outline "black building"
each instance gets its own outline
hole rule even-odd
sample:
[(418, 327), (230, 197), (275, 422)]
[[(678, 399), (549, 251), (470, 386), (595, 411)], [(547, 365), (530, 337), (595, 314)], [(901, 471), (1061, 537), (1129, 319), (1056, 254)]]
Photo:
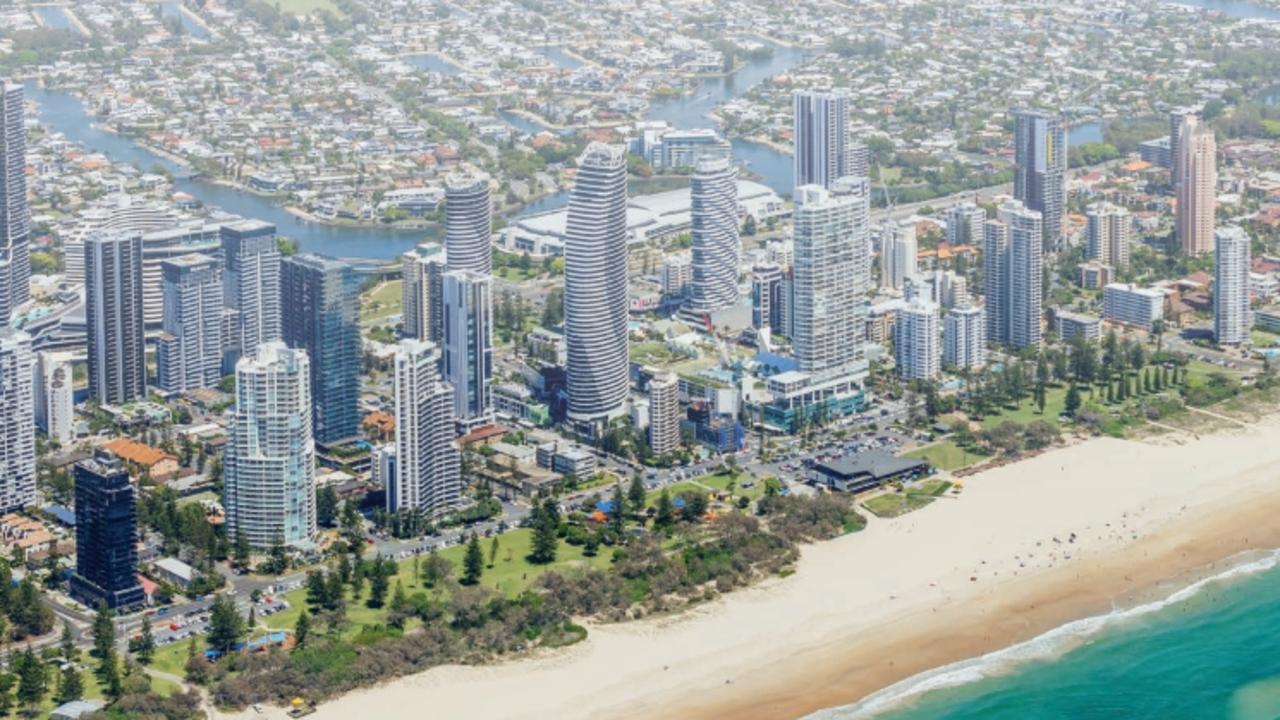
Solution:
[(320, 445), (331, 446), (359, 437), (359, 375), (361, 371), (362, 351), (358, 320), (358, 301), (359, 281), (348, 265), (335, 259), (313, 254), (303, 254), (288, 258), (282, 263), (281, 284), (283, 341), (290, 347), (305, 349), (310, 359), (314, 439)]
[(127, 471), (113, 454), (100, 451), (94, 458), (80, 462), (75, 467), (75, 499), (77, 556), (76, 571), (70, 582), (71, 595), (92, 609), (104, 601), (111, 609), (142, 604), (145, 594), (136, 576), (137, 560), (137, 522), (136, 495)]

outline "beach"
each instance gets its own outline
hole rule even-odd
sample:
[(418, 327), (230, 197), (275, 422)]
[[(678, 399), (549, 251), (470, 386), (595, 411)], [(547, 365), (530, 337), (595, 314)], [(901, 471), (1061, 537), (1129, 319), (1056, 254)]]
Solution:
[(1280, 486), (1273, 471), (1280, 458), (1280, 417), (1208, 436), (1170, 435), (1142, 441), (1095, 438), (965, 478), (963, 492), (897, 519), (872, 519), (865, 531), (804, 548), (795, 574), (724, 596), (680, 615), (616, 625), (591, 626), (588, 639), (572, 648), (490, 666), (437, 668), (321, 704), (315, 718), (418, 717), (425, 707), (440, 718), (797, 718), (824, 708), (846, 704), (923, 671), (1028, 640), (1065, 623), (1166, 596), (1204, 576), (1219, 572), (1244, 550), (1280, 548), (1280, 528), (1272, 521), (1280, 507)]

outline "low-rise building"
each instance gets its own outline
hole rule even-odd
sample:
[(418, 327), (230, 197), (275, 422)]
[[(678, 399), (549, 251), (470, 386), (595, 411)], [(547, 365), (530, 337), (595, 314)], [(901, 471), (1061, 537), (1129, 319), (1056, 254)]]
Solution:
[(1142, 288), (1132, 284), (1112, 283), (1104, 287), (1103, 298), (1103, 317), (1109, 322), (1136, 327), (1150, 331), (1155, 320), (1163, 319), (1164, 293), (1159, 290), (1148, 288)]
[(1057, 309), (1054, 313), (1054, 325), (1055, 331), (1061, 340), (1065, 342), (1072, 340), (1076, 335), (1083, 335), (1086, 341), (1094, 344), (1101, 339), (1101, 319), (1094, 316)]
[(920, 459), (898, 457), (879, 451), (871, 451), (856, 454), (850, 457), (816, 463), (807, 473), (810, 482), (838, 491), (857, 493), (873, 489), (894, 481), (907, 481), (919, 478), (929, 473), (929, 463)]

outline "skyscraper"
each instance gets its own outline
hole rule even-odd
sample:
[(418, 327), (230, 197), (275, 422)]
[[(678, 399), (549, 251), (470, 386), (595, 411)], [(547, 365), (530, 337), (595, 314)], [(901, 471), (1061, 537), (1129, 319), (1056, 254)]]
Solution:
[(848, 131), (848, 97), (842, 93), (811, 91), (798, 91), (793, 95), (794, 167), (794, 186), (817, 185), (829, 188), (837, 179), (850, 174), (850, 159)]
[(144, 591), (137, 579), (137, 518), (135, 490), (122, 463), (111, 453), (100, 450), (93, 458), (82, 461), (75, 466), (76, 570), (70, 581), (70, 591), (73, 597), (90, 607), (106, 604), (110, 608), (130, 607), (144, 602)]
[(34, 357), (29, 336), (18, 330), (6, 327), (0, 329), (0, 513), (21, 509), (36, 502), (36, 474), (34, 400)]
[(565, 241), (565, 331), (568, 360), (567, 368), (568, 414), (571, 421), (592, 425), (623, 414), (629, 389), (627, 240), (626, 211), (627, 199), (626, 158), (622, 147), (592, 142), (578, 161), (578, 173), (570, 200)]
[(74, 441), (74, 411), (73, 372), (71, 364), (71, 353), (45, 351), (37, 354), (36, 370), (34, 375), (35, 401), (35, 421), (38, 428), (51, 440), (66, 448)]
[(192, 254), (165, 261), (162, 266), (163, 280), (163, 330), (157, 343), (157, 385), (170, 393), (215, 386), (219, 380), (223, 349), (222, 325), (223, 315), (223, 287), (217, 259), (204, 255)]
[(146, 371), (142, 289), (142, 237), (137, 234), (98, 233), (88, 238), (84, 246), (86, 279), (85, 296), (88, 357), (89, 394), (102, 404), (121, 405), (146, 396)]
[(1219, 229), (1216, 234), (1213, 299), (1214, 331), (1215, 342), (1221, 345), (1240, 345), (1250, 340), (1251, 323), (1250, 306), (1250, 239), (1242, 227), (1230, 226)]
[(655, 455), (665, 455), (675, 451), (680, 445), (680, 409), (678, 387), (678, 378), (672, 373), (660, 373), (652, 378), (648, 383), (650, 413), (648, 429), (650, 448)]
[(489, 186), (489, 175), (478, 172), (456, 172), (448, 175), (445, 180), (446, 246), (449, 270), (468, 270), (484, 274), (492, 274), (492, 253), (491, 246), (492, 224), (492, 204)]
[(283, 337), (288, 347), (306, 349), (310, 367), (314, 438), (316, 442), (328, 445), (357, 437), (359, 428), (358, 400), (361, 363), (361, 343), (357, 314), (357, 281), (349, 265), (334, 259), (314, 254), (301, 254), (286, 259), (282, 264), (282, 306), (288, 309), (284, 316)]
[(1039, 347), (1042, 338), (1041, 321), (1042, 314), (1043, 252), (1041, 218), (1040, 213), (1030, 210), (1017, 200), (1010, 200), (999, 207), (996, 220), (986, 222), (984, 245), (984, 279), (988, 342), (1006, 344), (1012, 348)]
[(709, 313), (733, 306), (738, 302), (738, 280), (741, 248), (739, 234), (736, 171), (726, 158), (705, 158), (698, 161), (691, 183), (692, 291), (688, 309), (697, 313)]
[(979, 368), (986, 364), (986, 331), (983, 307), (966, 305), (953, 308), (945, 315), (943, 331), (943, 362), (949, 367), (962, 370)]
[(224, 461), (224, 503), (227, 519), (227, 537), (233, 541), (242, 534), (254, 548), (269, 548), (278, 540), (287, 546), (306, 547), (314, 543), (316, 532), (315, 481), (315, 448), (312, 434), (310, 362), (306, 351), (290, 349), (277, 341), (260, 344), (253, 355), (244, 356), (236, 366), (236, 402), (229, 425)]
[(1177, 202), (1175, 221), (1176, 234), (1182, 253), (1190, 255), (1201, 255), (1213, 249), (1216, 205), (1216, 143), (1213, 131), (1202, 125), (1196, 116), (1189, 115), (1184, 118), (1180, 135), (1180, 154), (1177, 159), (1179, 181), (1176, 188)]
[(1022, 202), (1028, 209), (1041, 213), (1044, 248), (1048, 250), (1057, 248), (1062, 241), (1064, 213), (1066, 206), (1066, 179), (1068, 164), (1068, 149), (1065, 123), (1060, 117), (1036, 110), (1022, 109), (1014, 111), (1015, 133), (1014, 198)]
[(985, 210), (972, 203), (966, 203), (954, 206), (947, 211), (946, 220), (946, 241), (950, 246), (967, 245), (980, 245), (983, 240), (983, 226), (987, 218)]
[(941, 363), (939, 323), (939, 307), (935, 304), (917, 297), (899, 310), (894, 326), (894, 344), (896, 369), (899, 377), (909, 380), (929, 380), (935, 378), (940, 372)]
[(447, 270), (446, 254), (443, 246), (438, 243), (423, 243), (401, 256), (402, 298), (402, 337), (426, 340), (438, 344), (443, 342), (443, 275)]
[(897, 222), (887, 221), (881, 228), (881, 287), (902, 290), (907, 279), (918, 274), (918, 249), (915, 225), (909, 219)]
[(430, 516), (437, 516), (457, 505), (461, 497), (462, 483), (458, 450), (454, 443), (453, 389), (440, 378), (440, 352), (433, 343), (417, 340), (402, 340), (395, 354), (394, 386), (396, 415), (394, 484), (386, 490), (387, 511), (416, 510)]
[(258, 344), (279, 340), (282, 332), (282, 319), (280, 280), (281, 255), (277, 246), (275, 225), (253, 220), (246, 220), (221, 226), (220, 233), (223, 262), (224, 303), (234, 312), (229, 319), (230, 326), (221, 371), (228, 374), (234, 371), (235, 364), (242, 355), (255, 355)]
[(493, 421), (492, 384), (493, 361), (492, 322), (492, 280), (489, 275), (467, 270), (446, 272), (443, 280), (444, 326), (443, 369), (444, 380), (452, 386), (454, 394), (453, 412), (461, 434)]
[(782, 318), (783, 303), (781, 298), (783, 273), (777, 264), (767, 262), (758, 264), (752, 269), (751, 278), (752, 286), (752, 326), (758, 330), (768, 329), (772, 333), (780, 334), (784, 332)]
[(7, 324), (13, 309), (25, 303), (29, 296), (30, 259), (29, 254), (30, 216), (27, 202), (25, 121), (22, 85), (0, 81), (0, 266), (0, 324)]
[(801, 371), (816, 375), (842, 375), (860, 372), (866, 365), (863, 339), (866, 308), (865, 294), (869, 286), (869, 181), (865, 178), (840, 178), (829, 191), (815, 184), (796, 188), (797, 205), (795, 215), (793, 346)]
[(1190, 119), (1198, 119), (1194, 112), (1184, 108), (1172, 110), (1169, 114), (1169, 154), (1171, 174), (1171, 182), (1176, 190), (1180, 179), (1180, 159), (1182, 155), (1182, 145), (1184, 124)]
[(1086, 210), (1087, 222), (1087, 236), (1086, 257), (1109, 265), (1118, 270), (1128, 269), (1129, 257), (1130, 230), (1132, 223), (1132, 217), (1127, 209), (1105, 202), (1090, 204)]

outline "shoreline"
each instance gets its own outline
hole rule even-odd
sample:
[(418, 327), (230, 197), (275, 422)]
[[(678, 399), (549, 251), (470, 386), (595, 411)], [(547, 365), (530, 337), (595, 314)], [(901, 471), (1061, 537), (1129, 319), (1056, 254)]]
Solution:
[(1171, 437), (1140, 441), (1097, 438), (967, 477), (960, 497), (943, 497), (924, 509), (890, 520), (871, 519), (865, 531), (805, 548), (794, 576), (771, 579), (674, 616), (613, 625), (591, 625), (587, 640), (562, 651), (478, 667), (444, 666), (331, 700), (318, 706), (320, 720), (369, 711), (386, 718), (409, 717), (415, 701), (427, 699), (447, 717), (669, 718), (676, 706), (682, 718), (796, 719), (822, 709), (848, 705), (909, 677), (1020, 643), (1070, 622), (1168, 596), (1199, 578), (1221, 571), (1244, 551), (1280, 548), (1280, 528), (1270, 521), (1280, 508), (1280, 489), (1270, 470), (1280, 458), (1280, 415), (1246, 427), (1176, 444)]

